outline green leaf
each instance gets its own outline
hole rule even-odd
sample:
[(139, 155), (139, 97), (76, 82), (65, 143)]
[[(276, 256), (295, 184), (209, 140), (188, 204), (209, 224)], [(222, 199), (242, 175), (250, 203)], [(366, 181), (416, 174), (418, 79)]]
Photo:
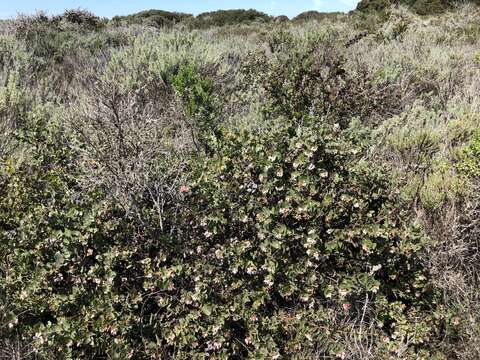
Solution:
[(207, 316), (210, 316), (212, 313), (213, 308), (212, 305), (208, 304), (206, 304), (201, 307), (202, 312)]

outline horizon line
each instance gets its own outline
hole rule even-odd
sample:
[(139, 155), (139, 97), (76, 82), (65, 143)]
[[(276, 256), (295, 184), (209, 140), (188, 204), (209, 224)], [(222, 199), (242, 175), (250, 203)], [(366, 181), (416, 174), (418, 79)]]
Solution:
[(194, 12), (190, 13), (186, 12), (165, 10), (161, 9), (153, 8), (147, 8), (134, 12), (126, 14), (117, 14), (110, 17), (106, 16), (99, 16), (93, 11), (85, 7), (73, 7), (71, 8), (66, 8), (61, 12), (51, 12), (40, 9), (36, 9), (31, 12), (25, 12), (19, 11), (14, 15), (7, 15), (0, 13), (0, 20), (13, 20), (17, 17), (22, 15), (27, 16), (31, 16), (36, 14), (42, 12), (49, 16), (53, 16), (60, 15), (68, 10), (80, 10), (87, 11), (101, 18), (111, 20), (115, 17), (120, 16), (127, 16), (137, 14), (142, 12), (159, 10), (157, 11), (163, 11), (171, 13), (184, 14), (191, 15), (195, 17), (204, 14), (221, 11), (225, 11), (246, 10), (244, 11), (253, 10), (265, 14), (271, 17), (275, 17), (284, 16), (288, 17), (290, 20), (302, 14), (310, 12), (315, 12), (323, 14), (347, 14), (356, 10), (344, 11), (340, 10), (336, 11), (321, 11), (314, 9), (307, 10), (300, 12), (294, 16), (291, 17), (285, 14), (276, 15), (253, 8), (220, 8), (216, 10), (207, 11), (195, 13)]

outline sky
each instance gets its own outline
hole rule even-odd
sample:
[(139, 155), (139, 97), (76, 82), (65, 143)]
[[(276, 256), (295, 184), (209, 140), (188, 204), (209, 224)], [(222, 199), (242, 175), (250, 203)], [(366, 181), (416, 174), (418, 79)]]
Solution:
[(0, 18), (10, 18), (15, 16), (19, 13), (28, 14), (34, 13), (38, 10), (43, 10), (50, 14), (59, 14), (65, 9), (80, 8), (89, 10), (99, 16), (108, 17), (131, 14), (142, 10), (155, 9), (191, 13), (196, 15), (202, 12), (224, 9), (248, 9), (253, 8), (271, 15), (285, 15), (292, 17), (304, 11), (313, 10), (326, 12), (337, 11), (349, 11), (355, 8), (358, 0), (137, 0), (133, 1), (129, 0), (0, 0)]

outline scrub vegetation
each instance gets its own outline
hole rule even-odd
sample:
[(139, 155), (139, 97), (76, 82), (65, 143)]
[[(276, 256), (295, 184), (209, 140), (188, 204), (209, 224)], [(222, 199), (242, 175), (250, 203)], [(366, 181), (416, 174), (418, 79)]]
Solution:
[(195, 16), (154, 10), (108, 20), (77, 8), (53, 17), (40, 13), (0, 22), (0, 359), (480, 359), (480, 195), (480, 9), (474, 4), (448, 4), (432, 14), (424, 11), (427, 2), (364, 1), (350, 14), (303, 13), (296, 18), (273, 17), (251, 10), (218, 11)]

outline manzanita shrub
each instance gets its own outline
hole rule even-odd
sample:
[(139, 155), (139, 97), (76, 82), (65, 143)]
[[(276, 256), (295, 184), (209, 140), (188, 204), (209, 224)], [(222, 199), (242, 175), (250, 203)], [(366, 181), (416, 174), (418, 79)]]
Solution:
[(27, 114), (29, 127), (19, 132), (19, 140), (29, 152), (29, 161), (2, 167), (0, 211), (0, 256), (2, 260), (0, 290), (1, 338), (19, 342), (43, 359), (113, 358), (177, 358), (291, 358), (303, 353), (344, 358), (349, 327), (347, 320), (371, 327), (381, 340), (374, 345), (387, 357), (405, 346), (412, 356), (427, 354), (423, 348), (433, 337), (432, 301), (427, 277), (418, 260), (424, 239), (420, 230), (414, 227), (401, 207), (385, 172), (362, 160), (363, 146), (357, 131), (340, 129), (311, 118), (296, 127), (284, 119), (276, 120), (268, 132), (222, 130), (211, 155), (192, 159), (192, 181), (180, 188), (182, 213), (174, 225), (157, 232), (140, 233), (138, 220), (127, 217), (95, 189), (85, 193), (76, 183), (75, 151), (55, 121), (46, 121), (48, 110)]
[[(107, 289), (113, 285), (114, 274), (111, 267), (113, 255), (109, 257), (104, 253), (113, 254), (116, 250), (112, 241), (108, 242), (101, 235), (101, 229), (114, 229), (115, 221), (109, 223), (107, 212), (101, 203), (95, 203), (95, 197), (90, 194), (79, 195), (76, 183), (74, 165), (74, 151), (48, 114), (52, 109), (39, 109), (25, 114), (27, 122), (17, 133), (19, 143), (28, 155), (26, 161), (15, 163), (8, 160), (1, 169), (0, 188), (0, 275), (0, 317), (3, 326), (0, 330), (0, 337), (4, 342), (10, 340), (26, 349), (24, 353), (33, 353), (42, 358), (77, 358), (90, 356), (89, 345), (100, 346), (104, 339), (97, 334), (106, 332), (107, 323), (119, 326), (114, 309), (115, 305)], [(99, 291), (103, 296), (95, 296)]]
[(177, 291), (178, 304), (184, 313), (181, 320), (171, 319), (171, 331), (167, 336), (169, 343), (183, 353), (193, 357), (200, 348), (223, 359), (234, 353), (243, 357), (271, 358), (290, 357), (303, 351), (331, 356), (343, 354), (341, 318), (359, 318), (373, 322), (386, 339), (384, 346), (391, 350), (400, 345), (403, 337), (408, 333), (412, 349), (418, 350), (431, 334), (426, 300), (430, 295), (425, 274), (417, 257), (423, 243), (423, 237), (419, 229), (414, 227), (398, 205), (398, 200), (383, 169), (373, 167), (361, 159), (362, 149), (347, 133), (341, 133), (338, 128), (313, 121), (294, 128), (284, 121), (266, 134), (227, 130), (213, 157), (200, 166), (185, 200), (185, 212), (189, 225), (189, 234), (181, 271), (171, 277)]

